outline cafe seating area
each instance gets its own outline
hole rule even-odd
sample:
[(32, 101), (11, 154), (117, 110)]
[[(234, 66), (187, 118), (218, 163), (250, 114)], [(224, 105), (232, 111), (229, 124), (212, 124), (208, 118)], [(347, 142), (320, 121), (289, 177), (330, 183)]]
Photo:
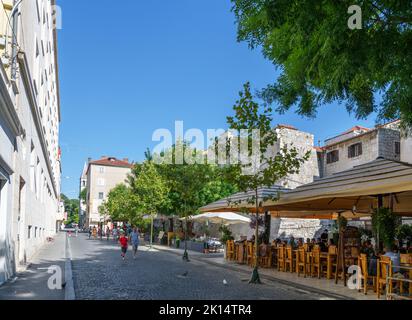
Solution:
[[(335, 244), (328, 246), (324, 243), (302, 243), (296, 244), (292, 241), (293, 245), (286, 241), (275, 241), (271, 244), (263, 244), (259, 245), (258, 263), (259, 267), (279, 272), (285, 272), (296, 275), (296, 277), (313, 278), (331, 280), (336, 280), (342, 284), (352, 276), (353, 265), (359, 273), (357, 277), (359, 294), (369, 295), (374, 294), (379, 299), (384, 296), (396, 296), (403, 299), (410, 299), (412, 295), (412, 253), (400, 254), (400, 268), (393, 267), (391, 258), (382, 255), (371, 261), (368, 255), (361, 253), (360, 246), (351, 245), (344, 253), (345, 269), (345, 275), (338, 263), (338, 248)], [(226, 259), (234, 263), (255, 267), (255, 244), (251, 241), (236, 242), (232, 240), (227, 242), (226, 249)]]

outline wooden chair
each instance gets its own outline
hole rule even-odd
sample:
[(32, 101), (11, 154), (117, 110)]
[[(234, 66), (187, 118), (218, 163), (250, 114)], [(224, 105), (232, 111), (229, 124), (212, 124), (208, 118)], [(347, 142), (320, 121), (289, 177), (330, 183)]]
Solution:
[(369, 282), (369, 280), (372, 280), (372, 288), (375, 292), (376, 290), (376, 277), (372, 276), (369, 276), (368, 267), (368, 262), (367, 255), (362, 253), (359, 257), (358, 262), (358, 266), (361, 274), (358, 280), (360, 284), (360, 288), (359, 292), (362, 292), (363, 289), (364, 294), (367, 295), (367, 292), (370, 287)]
[(412, 264), (412, 254), (400, 254), (400, 263), (403, 264), (410, 264), (408, 265)]
[(254, 264), (255, 257), (254, 256), (254, 244), (251, 242), (247, 242), (247, 263), (250, 267), (251, 266)]
[(287, 246), (286, 249), (285, 266), (285, 271), (286, 273), (289, 267), (290, 272), (292, 273), (294, 272), (293, 265), (293, 248), (291, 246)]
[(337, 268), (337, 255), (338, 251), (336, 246), (332, 245), (328, 248), (327, 267), (327, 279), (330, 279), (335, 276), (336, 273), (338, 269)]
[(263, 244), (260, 246), (259, 257), (259, 265), (265, 268), (270, 268), (271, 264), (271, 257), (270, 246)]
[[(389, 257), (381, 256), (380, 260), (378, 261), (377, 270), (377, 280), (376, 280), (378, 300), (380, 298), (382, 290), (386, 287), (387, 281), (387, 277), (392, 277), (392, 262), (390, 258)], [(389, 281), (389, 286), (388, 290), (391, 294), (392, 289), (391, 286), (392, 281)]]
[(228, 240), (226, 246), (226, 259), (229, 260), (234, 260), (235, 258), (235, 248), (234, 241), (232, 240)]
[(311, 274), (312, 276), (315, 275), (320, 279), (322, 274), (324, 273), (324, 268), (328, 266), (326, 264), (325, 262), (321, 260), (320, 253), (320, 249), (316, 250), (316, 247), (315, 247), (312, 252), (312, 267)]
[(272, 245), (270, 248), (271, 254), (271, 267), (276, 266), (277, 266), (278, 262), (278, 251), (276, 246)]
[(277, 248), (278, 252), (277, 257), (278, 267), (278, 271), (285, 271), (286, 269), (285, 263), (286, 259), (286, 249), (284, 246), (280, 246)]
[(304, 277), (306, 278), (307, 272), (307, 266), (308, 264), (306, 262), (306, 253), (305, 249), (302, 248), (298, 250), (296, 264), (297, 268), (298, 278), (300, 275), (300, 271), (303, 270)]

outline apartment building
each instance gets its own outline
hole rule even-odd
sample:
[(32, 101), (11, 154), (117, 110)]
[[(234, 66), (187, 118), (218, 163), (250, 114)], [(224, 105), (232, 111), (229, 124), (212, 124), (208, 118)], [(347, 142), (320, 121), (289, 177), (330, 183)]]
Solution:
[[(79, 203), (79, 224), (82, 228), (85, 224), (87, 205), (86, 207), (86, 202), (80, 196)], [(83, 170), (80, 179), (79, 195), (83, 193), (83, 189), (87, 191), (87, 176), (88, 162), (84, 164)], [(91, 159), (88, 160), (91, 161)]]
[(60, 200), (61, 160), (59, 141), (60, 110), (57, 49), (57, 33), (54, 27), (53, 19), (55, 0), (16, 1), (10, 0), (3, 0), (0, 5), (0, 284), (11, 277), (21, 265), (29, 261), (46, 239), (56, 233), (57, 221), (62, 220)]
[(104, 156), (100, 159), (95, 161), (89, 160), (88, 162), (86, 174), (87, 197), (86, 208), (85, 227), (98, 226), (104, 219), (99, 212), (99, 208), (107, 198), (109, 193), (113, 188), (122, 183), (126, 183), (128, 175), (132, 172), (133, 164), (127, 159), (120, 160), (114, 157), (108, 157)]

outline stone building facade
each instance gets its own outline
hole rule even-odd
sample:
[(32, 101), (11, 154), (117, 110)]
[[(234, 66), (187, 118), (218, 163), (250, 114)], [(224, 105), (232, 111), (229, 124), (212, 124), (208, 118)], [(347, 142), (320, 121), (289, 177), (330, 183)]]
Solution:
[[(356, 126), (341, 134), (325, 141), (324, 147), (315, 147), (313, 135), (298, 130), (292, 126), (282, 125), (277, 127), (279, 139), (273, 150), (277, 152), (283, 145), (293, 146), (300, 150), (301, 155), (310, 149), (312, 154), (310, 159), (304, 164), (299, 173), (281, 180), (277, 184), (293, 189), (301, 185), (310, 183), (319, 178), (329, 176), (342, 171), (350, 169), (356, 166), (370, 162), (380, 157), (387, 159), (412, 163), (412, 138), (402, 135), (398, 120), (372, 129)], [(333, 221), (325, 220), (281, 219), (271, 218), (271, 226), (270, 239), (294, 237), (303, 239), (318, 237), (325, 229), (330, 230), (334, 227)], [(253, 231), (246, 225), (237, 225), (231, 227), (237, 237), (253, 235)], [(358, 224), (363, 222), (353, 222)]]
[(0, 284), (7, 280), (24, 264), (28, 262), (47, 238), (55, 235), (59, 222), (64, 218), (60, 201), (61, 157), (59, 145), (60, 110), (57, 45), (57, 33), (53, 23), (55, 0), (21, 1), (3, 0), (0, 4), (0, 155)]

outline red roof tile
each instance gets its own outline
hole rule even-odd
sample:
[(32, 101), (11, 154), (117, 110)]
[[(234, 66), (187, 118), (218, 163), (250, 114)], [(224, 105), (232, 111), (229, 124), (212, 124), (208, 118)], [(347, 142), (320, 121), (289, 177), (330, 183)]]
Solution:
[(370, 131), (371, 129), (365, 127), (359, 126), (354, 126), (354, 127), (341, 134), (342, 135), (350, 133), (356, 131)]
[(106, 166), (123, 167), (128, 168), (132, 168), (133, 166), (133, 164), (129, 163), (130, 162), (124, 160), (120, 160), (114, 157), (105, 157), (99, 160), (91, 161), (90, 164), (97, 165)]
[(291, 125), (284, 124), (280, 124), (279, 123), (278, 128), (284, 128), (294, 130), (298, 130), (297, 128)]

